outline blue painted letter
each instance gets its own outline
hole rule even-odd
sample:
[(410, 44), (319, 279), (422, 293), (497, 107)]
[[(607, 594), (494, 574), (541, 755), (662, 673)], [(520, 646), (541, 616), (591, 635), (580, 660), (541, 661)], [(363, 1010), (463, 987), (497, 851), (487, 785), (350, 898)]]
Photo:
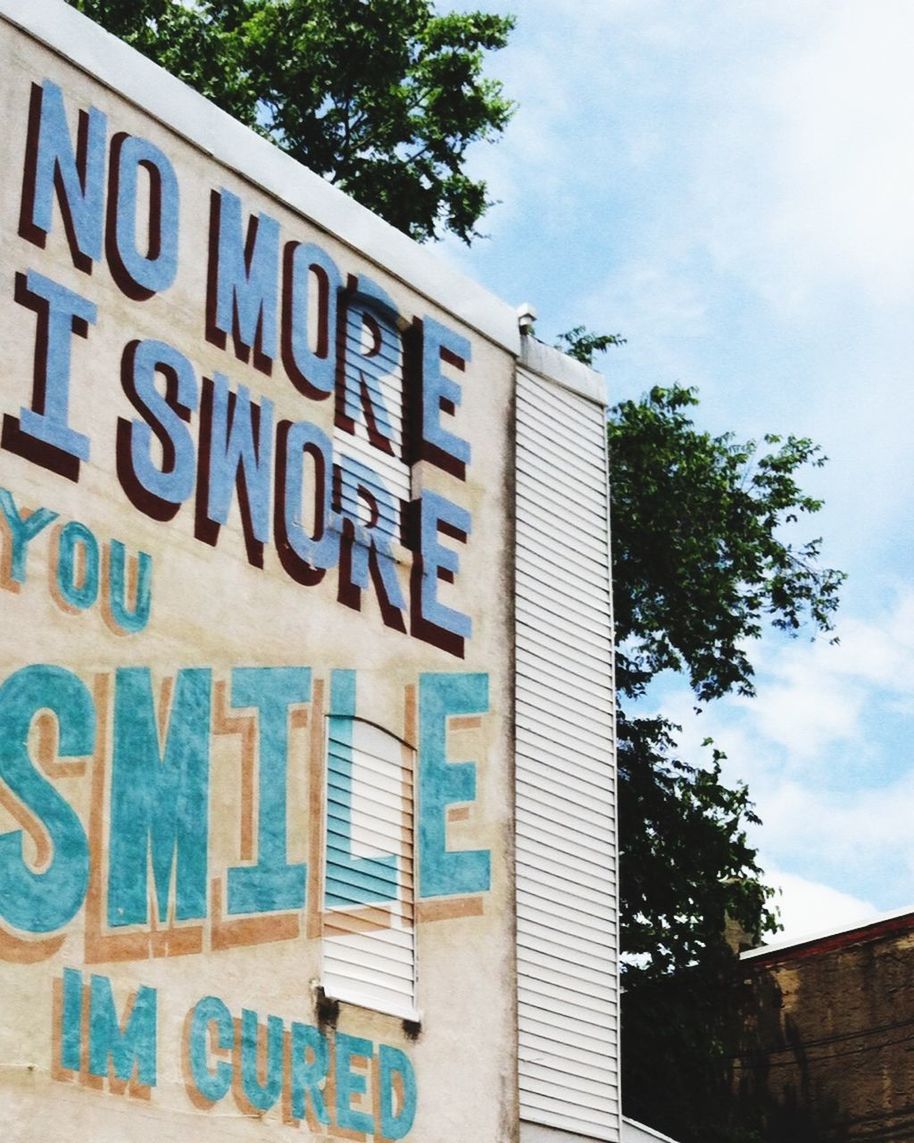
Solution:
[(173, 867), (175, 871), (175, 920), (199, 919), (206, 916), (211, 682), (211, 670), (189, 669), (178, 671), (164, 746), (160, 747), (150, 671), (146, 668), (121, 668), (116, 673), (108, 899), (108, 921), (111, 926), (147, 923), (149, 914), (148, 871), (151, 859), (159, 922), (167, 921)]
[(484, 674), (421, 674), (419, 690), (419, 891), (422, 897), (485, 892), (490, 888), (490, 852), (486, 850), (451, 851), (447, 847), (447, 807), (452, 804), (474, 801), (476, 796), (476, 764), (470, 761), (449, 762), (447, 756), (447, 722), (449, 717), (485, 713), (488, 709), (488, 676)]
[(468, 340), (427, 315), (422, 322), (421, 435), (419, 458), (428, 460), (460, 479), (464, 479), (466, 467), (470, 460), (470, 447), (467, 441), (441, 426), (441, 413), (446, 409), (453, 414), (461, 402), (461, 385), (441, 372), (442, 360), (462, 372), (471, 356), (471, 346)]
[(107, 119), (102, 112), (93, 107), (79, 113), (82, 121), (79, 144), (75, 149), (71, 139), (61, 89), (48, 79), (40, 87), (33, 85), (29, 127), (29, 139), (20, 222), (20, 234), (42, 248), (52, 227), (53, 202), (56, 190), (75, 266), (89, 272), (93, 262), (101, 257), (104, 210)]
[(269, 373), (277, 352), (277, 306), (279, 263), (279, 223), (270, 216), (262, 213), (249, 219), (246, 242), (242, 227), (242, 202), (232, 191), (213, 192), (211, 234), (215, 233), (215, 243), (209, 251), (210, 264), (207, 338), (221, 348), (225, 347), (227, 336), (234, 336), (236, 355), (247, 363), (254, 350), (254, 366)]
[(22, 829), (0, 834), (0, 916), (15, 928), (32, 933), (52, 932), (67, 924), (80, 909), (87, 891), (89, 875), (89, 850), (86, 834), (78, 815), (31, 762), (27, 741), (34, 716), (43, 710), (53, 711), (59, 726), (58, 754), (62, 758), (84, 758), (95, 749), (96, 718), (91, 693), (72, 672), (54, 666), (34, 665), (18, 670), (0, 686), (0, 778), (31, 813), (35, 815), (50, 839), (54, 855), (44, 871), (35, 873), (25, 862)]
[(272, 469), (273, 403), (264, 397), (258, 406), (253, 404), (247, 387), (240, 384), (237, 394), (230, 393), (227, 379), (217, 371), (214, 377), (208, 500), (206, 510), (208, 519), (224, 526), (228, 521), (233, 490), (239, 481), (243, 486), (253, 535), (261, 543), (266, 543), (270, 536), (270, 502)]
[[(112, 143), (112, 182), (107, 241), (109, 260), (115, 280), (127, 296), (137, 300), (144, 300), (172, 285), (178, 270), (179, 187), (173, 166), (167, 156), (156, 146), (144, 139), (124, 134), (116, 136)], [(145, 252), (141, 254), (137, 231), (137, 203), (140, 168), (145, 170), (150, 181)]]
[(69, 423), (72, 335), (88, 336), (88, 325), (96, 321), (97, 307), (89, 300), (31, 269), (24, 280), (17, 276), (17, 301), (38, 313), (39, 329), (35, 353), (35, 381), (31, 408), (21, 407), (18, 426), (23, 434), (77, 462), (90, 459), (90, 442), (88, 437), (72, 428)]

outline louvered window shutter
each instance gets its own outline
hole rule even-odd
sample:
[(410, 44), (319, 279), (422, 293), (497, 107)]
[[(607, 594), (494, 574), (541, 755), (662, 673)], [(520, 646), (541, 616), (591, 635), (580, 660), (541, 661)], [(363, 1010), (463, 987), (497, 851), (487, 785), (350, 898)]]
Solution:
[(397, 737), (358, 718), (331, 714), (327, 719), (327, 792), (325, 817), (326, 861), (322, 931), (322, 985), (329, 996), (409, 1019), (416, 1018), (416, 955), (413, 845), (414, 823), (414, 751)]

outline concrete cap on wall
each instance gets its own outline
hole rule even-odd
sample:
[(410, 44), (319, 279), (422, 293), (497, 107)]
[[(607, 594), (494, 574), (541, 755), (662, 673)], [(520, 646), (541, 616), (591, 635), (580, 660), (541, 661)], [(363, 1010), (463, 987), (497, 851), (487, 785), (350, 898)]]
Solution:
[(527, 334), (521, 338), (521, 364), (531, 371), (601, 406), (608, 405), (607, 385), (604, 376), (581, 362)]

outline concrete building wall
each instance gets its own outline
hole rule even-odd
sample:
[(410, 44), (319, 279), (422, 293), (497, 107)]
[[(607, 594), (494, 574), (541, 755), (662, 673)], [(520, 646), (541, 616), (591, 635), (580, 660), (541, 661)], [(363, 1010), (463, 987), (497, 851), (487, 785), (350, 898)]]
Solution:
[(5, 113), (0, 186), (0, 832), (0, 1089), (5, 1139), (246, 1139), (265, 1130), (324, 1140), (514, 1143), (520, 1138), (620, 1139), (611, 624), (603, 384), (598, 375), (518, 332), (515, 313), (59, 1), (0, 0), (0, 98)]
[[(0, 986), (0, 1059), (4, 1140), (248, 1139), (285, 1126), (311, 1138), (511, 1141), (518, 1133), (513, 899), (511, 425), (517, 331), (512, 311), (465, 282), (56, 0), (0, 2), (0, 103), (4, 111), (0, 189), (0, 502)], [(347, 352), (337, 339), (332, 307), (346, 308)]]

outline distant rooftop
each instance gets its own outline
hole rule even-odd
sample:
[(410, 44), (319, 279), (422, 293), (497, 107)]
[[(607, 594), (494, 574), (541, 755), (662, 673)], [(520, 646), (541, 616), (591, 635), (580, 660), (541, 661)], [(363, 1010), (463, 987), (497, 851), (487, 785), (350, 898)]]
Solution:
[(847, 923), (836, 928), (801, 937), (768, 944), (740, 953), (740, 960), (747, 960), (770, 957), (774, 959), (796, 959), (810, 955), (817, 955), (826, 951), (903, 932), (914, 930), (914, 905), (901, 910), (885, 913), (861, 922)]

